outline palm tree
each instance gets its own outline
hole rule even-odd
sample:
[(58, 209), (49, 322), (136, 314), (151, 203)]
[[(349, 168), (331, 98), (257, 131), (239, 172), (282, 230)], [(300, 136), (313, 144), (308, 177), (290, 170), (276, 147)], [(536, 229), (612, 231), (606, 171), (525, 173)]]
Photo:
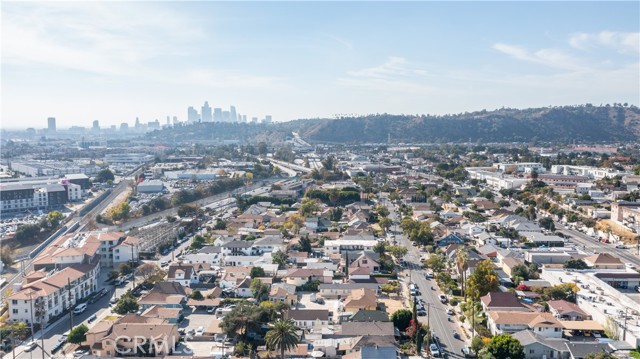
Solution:
[(288, 319), (284, 319), (282, 320), (277, 320), (271, 325), (271, 329), (266, 333), (265, 339), (267, 346), (272, 349), (279, 349), (281, 354), (281, 359), (285, 359), (285, 351), (295, 348), (300, 339), (296, 331), (300, 329), (295, 326), (292, 320)]
[(461, 247), (456, 250), (456, 263), (458, 271), (461, 275), (461, 288), (466, 301), (466, 280), (465, 275), (468, 268), (468, 251), (467, 247)]

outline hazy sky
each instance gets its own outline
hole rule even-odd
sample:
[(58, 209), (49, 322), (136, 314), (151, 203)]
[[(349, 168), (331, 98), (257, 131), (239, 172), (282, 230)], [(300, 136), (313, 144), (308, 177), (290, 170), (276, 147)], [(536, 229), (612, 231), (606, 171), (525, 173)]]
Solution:
[(2, 2), (2, 124), (2, 128), (46, 127), (46, 117), (56, 116), (59, 128), (74, 125), (90, 126), (92, 120), (99, 120), (102, 126), (134, 121), (137, 115), (144, 122), (158, 118), (163, 124), (168, 114), (185, 121), (188, 106), (200, 107), (206, 99), (213, 108), (235, 105), (240, 113), (261, 118), (270, 113), (276, 121), (347, 114), (392, 113), (442, 114), (504, 107), (528, 107), (571, 104), (627, 102), (638, 105), (640, 80), (640, 2), (299, 2)]

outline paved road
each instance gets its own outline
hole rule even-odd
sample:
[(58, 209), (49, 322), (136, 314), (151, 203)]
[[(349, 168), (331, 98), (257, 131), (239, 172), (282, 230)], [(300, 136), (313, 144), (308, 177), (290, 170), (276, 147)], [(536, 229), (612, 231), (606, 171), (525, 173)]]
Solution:
[[(442, 293), (437, 285), (435, 279), (426, 279), (426, 271), (422, 269), (421, 262), (421, 258), (428, 254), (414, 247), (406, 237), (401, 234), (399, 227), (397, 227), (397, 232), (394, 232), (398, 244), (406, 247), (408, 252), (404, 259), (407, 263), (407, 270), (403, 274), (411, 276), (403, 278), (408, 282), (410, 281), (416, 284), (419, 289), (420, 297), (425, 301), (425, 307), (429, 306), (429, 317), (425, 316), (419, 317), (420, 322), (424, 323), (428, 321), (431, 328), (439, 340), (442, 349), (446, 357), (451, 358), (463, 358), (462, 352), (462, 348), (466, 345), (464, 332), (461, 329), (459, 321), (453, 317), (451, 323), (448, 319), (447, 309), (452, 307), (440, 302), (439, 297)], [(392, 206), (388, 206), (390, 213), (390, 218), (397, 223), (399, 219)], [(453, 333), (454, 329), (460, 336), (460, 339), (453, 338)], [(430, 290), (433, 286), (434, 290)]]
[(619, 249), (614, 247), (614, 245), (600, 242), (596, 240), (596, 239), (581, 232), (567, 228), (556, 222), (556, 230), (564, 234), (568, 234), (570, 236), (569, 241), (575, 243), (579, 248), (584, 247), (585, 251), (590, 251), (604, 253), (611, 253), (616, 256), (627, 262), (632, 263), (637, 267), (640, 267), (640, 258), (636, 254), (636, 248), (634, 247), (627, 249)]

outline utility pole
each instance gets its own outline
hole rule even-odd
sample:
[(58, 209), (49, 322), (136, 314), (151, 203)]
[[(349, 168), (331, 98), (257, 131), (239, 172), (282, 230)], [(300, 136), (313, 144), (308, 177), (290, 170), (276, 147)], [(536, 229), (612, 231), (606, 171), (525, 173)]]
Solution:
[(41, 343), (42, 359), (45, 359), (44, 337), (44, 322), (43, 324), (44, 318), (44, 314), (45, 306), (44, 297), (37, 306), (39, 309), (39, 314), (40, 319), (39, 324), (40, 322), (41, 336)]
[[(35, 335), (34, 328), (33, 306), (33, 300), (32, 295), (33, 291), (31, 290), (29, 291), (30, 307), (30, 316), (31, 334), (32, 340)], [(30, 353), (30, 357), (33, 358), (33, 352), (31, 349)]]
[(625, 314), (624, 323), (623, 332), (623, 336), (622, 340), (624, 341), (626, 340), (627, 324), (627, 315), (628, 309), (629, 308), (625, 307)]
[(72, 300), (72, 296), (71, 289), (70, 278), (68, 278), (68, 283), (67, 287), (68, 291), (68, 299), (69, 303), (68, 307), (69, 311), (70, 329), (70, 332), (73, 328), (73, 319)]

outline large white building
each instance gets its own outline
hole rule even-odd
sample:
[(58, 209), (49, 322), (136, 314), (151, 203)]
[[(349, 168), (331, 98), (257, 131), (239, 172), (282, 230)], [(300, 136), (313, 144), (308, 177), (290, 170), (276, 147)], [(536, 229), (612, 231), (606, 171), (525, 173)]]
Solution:
[(553, 165), (550, 172), (554, 174), (558, 174), (578, 176), (583, 176), (593, 179), (612, 178), (616, 176), (623, 176), (629, 174), (628, 172), (619, 171), (608, 168), (602, 168), (587, 166), (559, 165)]

